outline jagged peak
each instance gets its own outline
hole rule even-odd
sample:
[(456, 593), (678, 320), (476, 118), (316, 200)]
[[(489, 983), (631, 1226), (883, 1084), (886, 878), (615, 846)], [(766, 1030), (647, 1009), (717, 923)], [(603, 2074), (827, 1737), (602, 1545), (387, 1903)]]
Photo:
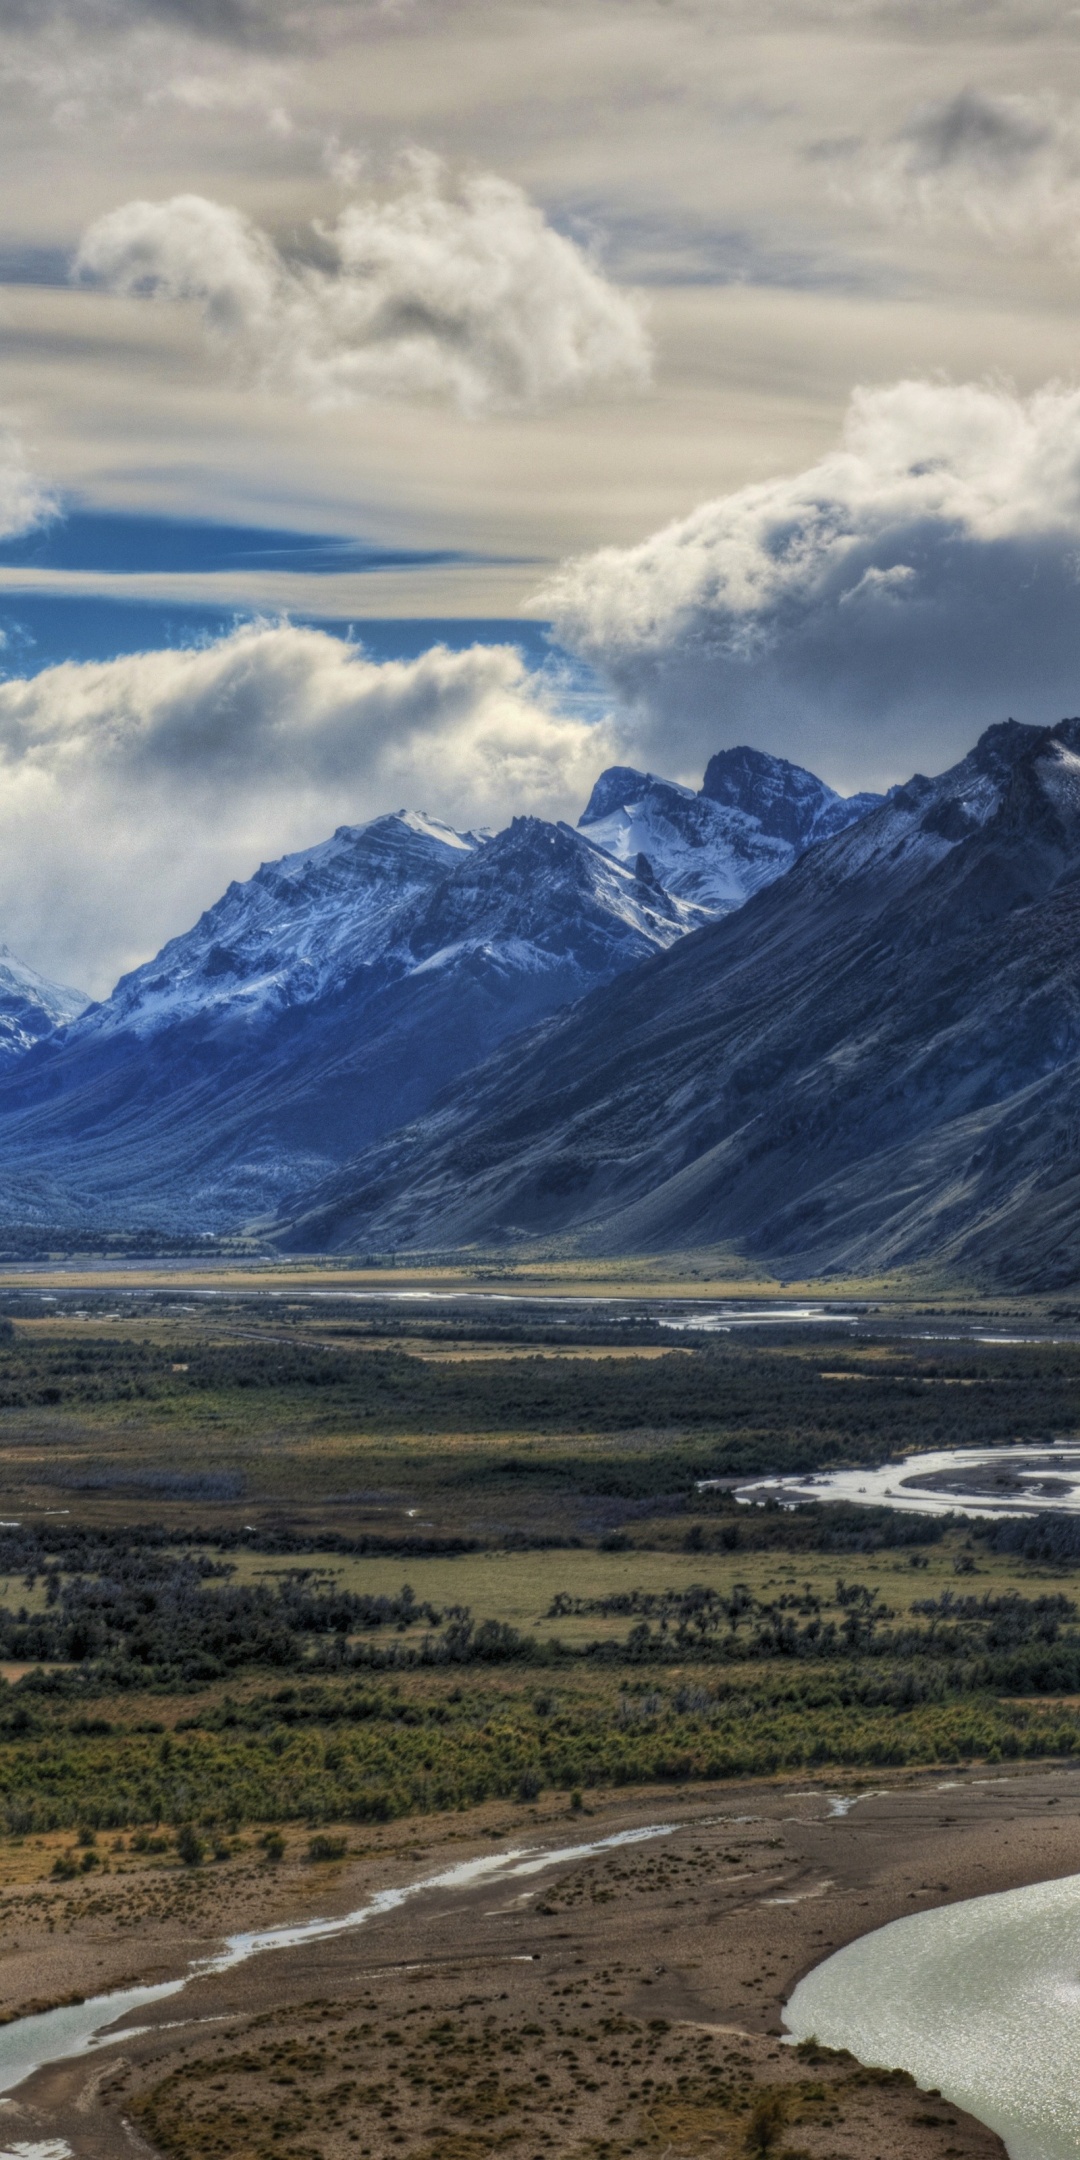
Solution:
[[(425, 813), (401, 809), (356, 825), (340, 824), (330, 838), (261, 865), (255, 875), (261, 879), (294, 880), (353, 857), (359, 857), (382, 845), (398, 846), (407, 852), (419, 847), (447, 860), (470, 852), (483, 843), (483, 837), (471, 832), (464, 833)], [(229, 889), (242, 890), (239, 882)]]
[(620, 810), (630, 810), (653, 798), (661, 805), (667, 802), (673, 805), (680, 801), (695, 802), (698, 798), (696, 791), (682, 784), (652, 773), (622, 766), (606, 768), (595, 784), (586, 807), (578, 821), (579, 828), (603, 821)]
[(763, 832), (799, 848), (808, 844), (824, 811), (842, 800), (833, 789), (809, 771), (788, 760), (743, 744), (719, 751), (708, 761), (701, 792), (707, 799), (756, 818)]
[(1045, 729), (1009, 718), (1004, 721), (992, 724), (982, 732), (969, 754), (955, 770), (967, 765), (995, 779), (1005, 778), (1032, 745), (1046, 733)]
[(611, 766), (602, 772), (595, 783), (585, 808), (578, 822), (582, 827), (605, 818), (616, 810), (641, 799), (652, 779), (651, 775), (626, 766)]

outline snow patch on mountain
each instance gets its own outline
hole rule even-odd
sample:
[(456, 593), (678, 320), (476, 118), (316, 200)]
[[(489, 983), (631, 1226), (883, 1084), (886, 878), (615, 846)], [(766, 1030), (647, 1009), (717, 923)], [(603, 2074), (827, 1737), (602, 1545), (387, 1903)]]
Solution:
[(36, 1043), (77, 1019), (91, 1002), (82, 992), (52, 982), (12, 954), (6, 945), (0, 945), (0, 1066), (20, 1057)]
[(80, 1031), (87, 1036), (121, 1032), (148, 1035), (189, 1018), (259, 1018), (316, 1000), (357, 970), (386, 960), (403, 936), (402, 917), (439, 885), (449, 872), (484, 843), (420, 813), (400, 811), (359, 826), (341, 826), (329, 840), (262, 866), (246, 883), (234, 882), (191, 930), (168, 942), (154, 959), (122, 978), (109, 998), (88, 1012)]
[(579, 823), (591, 839), (618, 860), (628, 863), (643, 855), (660, 885), (696, 910), (700, 922), (728, 914), (789, 869), (801, 851), (867, 815), (883, 798), (868, 794), (844, 799), (812, 774), (786, 761), (746, 747), (721, 752), (710, 761), (701, 791), (626, 767), (611, 767), (599, 778)]

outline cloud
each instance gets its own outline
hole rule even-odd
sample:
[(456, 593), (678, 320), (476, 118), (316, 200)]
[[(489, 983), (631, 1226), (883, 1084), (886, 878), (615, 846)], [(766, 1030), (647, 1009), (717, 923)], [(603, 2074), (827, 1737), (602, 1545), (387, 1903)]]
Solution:
[(43, 523), (57, 513), (58, 503), (52, 492), (30, 470), (20, 443), (14, 433), (0, 424), (0, 540), (25, 532)]
[(708, 503), (633, 549), (608, 549), (568, 564), (537, 600), (566, 644), (600, 670), (620, 699), (625, 752), (662, 770), (694, 774), (716, 746), (745, 739), (824, 767), (840, 785), (898, 779), (917, 764), (939, 771), (993, 718), (1052, 720), (1080, 709), (1080, 389), (1050, 388), (1025, 401), (994, 385), (909, 382), (854, 392), (840, 445), (803, 473), (750, 486)]
[(1023, 243), (1042, 239), (1075, 253), (1080, 235), (1080, 114), (1048, 95), (992, 95), (967, 87), (946, 100), (921, 106), (889, 145), (872, 147), (862, 160), (852, 189), (889, 218), (915, 218), (928, 222), (963, 221), (998, 240)]
[(287, 10), (263, 0), (129, 0), (129, 13), (159, 19), (195, 34), (218, 41), (246, 43), (253, 40), (277, 39), (282, 33), (282, 17)]
[[(289, 0), (0, 0), (0, 91), (9, 130), (26, 123), (28, 100), (38, 101), (61, 137), (78, 137), (93, 128), (98, 174), (108, 169), (108, 134), (119, 127), (130, 160), (133, 136), (148, 123), (152, 148), (163, 149), (162, 115), (171, 108), (188, 124), (182, 151), (188, 165), (193, 154), (191, 123), (199, 125), (204, 144), (216, 116), (248, 120), (277, 146), (295, 133), (287, 101), (296, 79), (296, 43), (310, 59), (318, 46), (322, 23)], [(229, 144), (229, 170), (235, 169), (238, 144), (234, 131)]]
[(406, 805), (459, 824), (501, 824), (522, 807), (574, 817), (612, 747), (604, 728), (559, 712), (546, 686), (510, 647), (434, 648), (415, 661), (374, 664), (361, 650), (323, 632), (286, 625), (253, 625), (202, 649), (153, 651), (99, 664), (66, 664), (0, 685), (0, 936), (46, 972), (103, 995), (121, 972), (190, 924), (233, 878), (250, 875), (260, 861), (326, 837), (334, 828)]
[(162, 23), (186, 33), (223, 44), (277, 43), (300, 13), (293, 0), (0, 0), (0, 32), (39, 32), (56, 21), (71, 23), (85, 34), (123, 34), (142, 23)]
[(576, 220), (586, 231), (592, 226), (604, 234), (606, 257), (620, 276), (636, 286), (679, 287), (745, 285), (809, 291), (864, 288), (871, 280), (867, 269), (834, 245), (785, 245), (745, 229), (715, 221), (686, 206), (643, 210), (622, 206), (614, 197), (594, 208), (590, 204), (576, 211)]
[(130, 203), (100, 218), (83, 237), (76, 268), (117, 292), (199, 303), (210, 339), (266, 384), (287, 389), (314, 406), (342, 405), (369, 398), (434, 397), (451, 400), (469, 414), (524, 407), (577, 395), (602, 385), (639, 386), (648, 378), (649, 350), (639, 305), (605, 278), (581, 247), (554, 230), (518, 186), (489, 173), (468, 174), (454, 183), (439, 160), (416, 151), (406, 158), (397, 194), (353, 200), (332, 224), (313, 228), (315, 260), (287, 259), (269, 236), (238, 211), (196, 195)]

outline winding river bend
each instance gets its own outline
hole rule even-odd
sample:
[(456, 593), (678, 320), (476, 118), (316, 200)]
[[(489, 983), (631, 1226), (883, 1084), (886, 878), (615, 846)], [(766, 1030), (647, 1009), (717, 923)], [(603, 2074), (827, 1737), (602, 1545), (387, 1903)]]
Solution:
[(897, 1920), (834, 1954), (796, 1986), (784, 2016), (794, 2040), (815, 2035), (823, 2044), (848, 2050), (866, 2064), (902, 2068), (997, 2131), (1014, 2160), (1076, 2160), (1080, 2152), (1080, 1874), (1063, 1879), (969, 1900)]

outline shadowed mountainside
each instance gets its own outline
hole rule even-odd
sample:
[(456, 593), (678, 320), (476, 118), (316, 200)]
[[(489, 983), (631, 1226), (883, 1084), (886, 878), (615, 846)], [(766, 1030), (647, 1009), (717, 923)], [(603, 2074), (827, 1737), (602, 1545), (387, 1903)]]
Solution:
[(11, 953), (6, 946), (0, 944), (0, 1070), (21, 1057), (39, 1041), (72, 1022), (86, 1009), (90, 1001), (84, 994), (46, 979)]
[[(617, 812), (617, 846), (608, 851), (603, 834), (522, 816), (497, 836), (459, 833), (417, 812), (384, 816), (261, 868), (82, 1015), (78, 998), (55, 1017), (34, 1007), (37, 1047), (28, 1031), (28, 970), (11, 988), (21, 1001), (18, 1044), (5, 1038), (7, 972), (0, 966), (0, 1220), (213, 1231), (236, 1228), (308, 1187), (381, 1135), (423, 1113), (443, 1088), (512, 1035), (670, 945), (788, 868), (796, 845), (771, 833), (777, 818), (808, 834), (816, 818), (858, 818), (864, 799), (847, 803), (808, 772), (749, 750), (729, 776), (727, 808), (658, 780), (671, 805), (648, 826), (653, 855), (627, 845), (626, 813)], [(614, 798), (643, 777), (614, 769), (593, 790)]]
[(918, 777), (851, 829), (814, 848), (742, 909), (516, 1041), (411, 1129), (391, 1137), (325, 1185), (282, 1230), (287, 1246), (427, 1245), (569, 1233), (590, 1251), (621, 1252), (738, 1240), (788, 1273), (859, 1271), (936, 1256), (977, 1265), (1007, 1281), (1050, 1284), (1075, 1277), (1080, 1254), (1080, 970), (1080, 720), (1047, 731), (1008, 723), (988, 731), (967, 759), (934, 782)]

